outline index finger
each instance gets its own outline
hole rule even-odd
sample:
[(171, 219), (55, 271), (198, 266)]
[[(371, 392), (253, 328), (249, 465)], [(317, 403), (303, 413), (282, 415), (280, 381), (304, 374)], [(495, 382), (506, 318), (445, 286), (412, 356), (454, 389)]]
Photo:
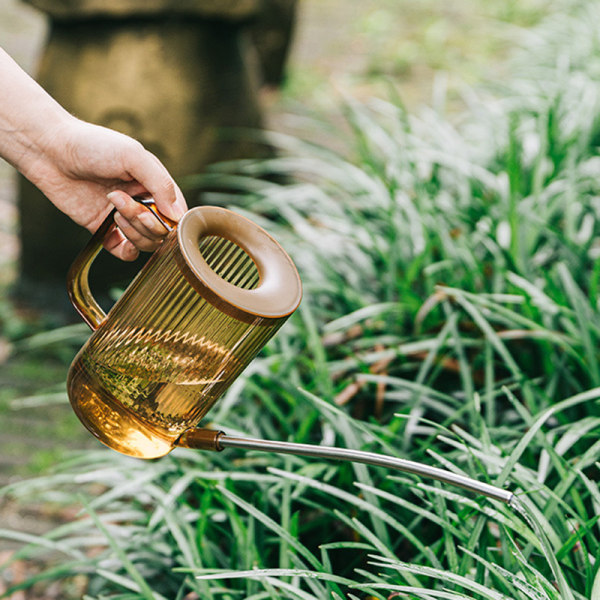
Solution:
[(159, 210), (167, 217), (175, 221), (179, 220), (187, 210), (187, 204), (181, 191), (165, 167), (156, 156), (144, 149), (140, 143), (136, 144), (138, 151), (127, 154), (127, 171), (130, 176), (142, 185), (153, 198)]

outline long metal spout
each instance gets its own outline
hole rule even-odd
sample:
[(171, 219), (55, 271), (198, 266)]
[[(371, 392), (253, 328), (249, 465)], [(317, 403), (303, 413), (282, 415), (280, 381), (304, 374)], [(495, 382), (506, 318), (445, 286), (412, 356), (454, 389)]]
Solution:
[(481, 495), (510, 504), (514, 497), (512, 492), (447, 470), (412, 461), (371, 452), (324, 446), (229, 436), (222, 432), (202, 429), (193, 429), (183, 434), (178, 443), (179, 446), (191, 448), (220, 451), (226, 448), (234, 448), (263, 451), (361, 463), (388, 468), (433, 479), (462, 488)]

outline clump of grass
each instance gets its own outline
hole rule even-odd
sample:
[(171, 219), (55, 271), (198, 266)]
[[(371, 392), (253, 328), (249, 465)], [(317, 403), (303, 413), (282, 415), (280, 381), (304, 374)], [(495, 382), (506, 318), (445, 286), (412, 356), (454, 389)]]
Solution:
[(80, 518), (38, 539), (24, 539), (18, 532), (2, 531), (1, 536), (28, 542), (12, 559), (39, 557), (43, 549), (58, 552), (64, 557), (38, 577), (49, 579), (82, 572), (89, 575), (88, 598), (348, 598), (591, 598), (600, 590), (597, 468), (599, 455), (597, 403), (600, 398), (598, 280), (600, 169), (596, 145), (599, 138), (597, 31), (600, 4), (588, 2), (536, 28), (516, 59), (515, 77), (495, 99), (470, 97), (470, 112), (457, 122), (431, 110), (415, 117), (396, 103), (375, 100), (368, 106), (347, 102), (345, 115), (352, 131), (353, 152), (349, 157), (282, 135), (271, 136), (283, 153), (277, 159), (226, 164), (196, 182), (212, 186), (206, 202), (228, 204), (237, 188), (234, 209), (247, 214), (275, 235), (297, 262), (307, 291), (301, 309), (214, 408), (211, 425), (232, 433), (366, 449), (431, 463), (513, 490), (546, 534), (550, 551), (527, 521), (510, 507), (410, 477), (354, 465), (254, 453), (203, 454), (180, 450), (157, 462), (137, 462), (106, 452), (83, 455), (52, 475), (13, 486), (3, 493), (27, 496), (44, 494), (59, 504), (82, 506)]

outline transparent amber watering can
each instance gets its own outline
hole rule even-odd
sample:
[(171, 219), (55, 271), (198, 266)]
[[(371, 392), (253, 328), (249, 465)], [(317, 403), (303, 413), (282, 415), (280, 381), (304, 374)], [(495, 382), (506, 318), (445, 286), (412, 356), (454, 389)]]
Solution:
[(376, 453), (314, 445), (234, 437), (219, 431), (197, 428), (200, 420), (299, 305), (302, 293), (301, 282), (293, 262), (279, 244), (257, 224), (227, 209), (207, 206), (192, 208), (175, 224), (160, 214), (151, 200), (140, 199), (164, 226), (168, 236), (106, 315), (90, 291), (88, 275), (91, 264), (102, 248), (103, 241), (115, 225), (112, 212), (72, 264), (68, 277), (68, 291), (73, 305), (94, 332), (72, 362), (66, 383), (72, 407), (86, 428), (108, 447), (136, 458), (155, 458), (163, 456), (177, 446), (217, 451), (233, 447), (367, 463), (430, 477), (509, 503), (514, 495), (509, 491), (442, 469)]

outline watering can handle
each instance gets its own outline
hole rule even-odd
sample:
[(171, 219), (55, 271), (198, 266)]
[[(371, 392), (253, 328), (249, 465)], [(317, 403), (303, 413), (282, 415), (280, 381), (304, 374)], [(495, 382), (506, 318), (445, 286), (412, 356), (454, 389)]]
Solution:
[[(70, 267), (67, 277), (67, 291), (72, 304), (79, 314), (92, 330), (97, 329), (107, 316), (93, 296), (89, 284), (88, 276), (90, 267), (102, 248), (105, 240), (116, 227), (114, 220), (116, 209), (113, 209), (108, 215), (89, 241), (76, 258)], [(157, 209), (154, 201), (147, 195), (133, 197), (136, 201), (147, 207), (168, 232), (176, 226), (175, 222), (162, 215)]]

